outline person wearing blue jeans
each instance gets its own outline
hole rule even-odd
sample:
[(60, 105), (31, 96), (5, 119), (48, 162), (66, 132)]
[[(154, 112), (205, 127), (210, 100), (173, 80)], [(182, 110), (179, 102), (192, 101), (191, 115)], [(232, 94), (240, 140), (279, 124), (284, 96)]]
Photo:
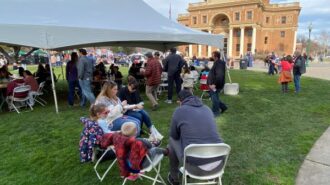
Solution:
[(220, 60), (220, 52), (214, 50), (213, 55), (214, 61), (215, 61), (212, 68), (209, 73), (207, 80), (207, 84), (209, 87), (209, 94), (211, 98), (212, 102), (212, 109), (214, 116), (219, 116), (219, 115), (227, 110), (227, 106), (221, 101), (219, 97), (219, 93), (224, 87), (225, 81), (226, 63), (222, 60)]
[(299, 74), (295, 74), (294, 77), (295, 91), (297, 93), (301, 92), (300, 91), (300, 79), (301, 75)]
[(115, 119), (112, 123), (113, 127), (112, 127), (111, 131), (119, 131), (121, 130), (121, 126), (125, 123), (128, 122), (132, 122), (136, 124), (137, 128), (137, 136), (140, 136), (141, 127), (140, 123), (141, 124), (139, 120), (133, 117), (129, 116), (122, 116), (122, 117)]
[(81, 101), (83, 100), (81, 96), (81, 90), (78, 79), (78, 71), (77, 69), (78, 55), (76, 52), (72, 52), (71, 55), (71, 60), (67, 63), (66, 68), (66, 78), (68, 82), (69, 87), (68, 102), (69, 105), (72, 106), (74, 105), (74, 100), (75, 88), (77, 87), (79, 88), (79, 92), (78, 93)]
[(141, 127), (144, 123), (146, 125), (148, 129), (150, 129), (152, 125), (152, 123), (150, 117), (146, 111), (143, 108), (142, 98), (140, 96), (137, 87), (138, 89), (138, 83), (136, 79), (132, 76), (128, 76), (128, 85), (125, 87), (121, 88), (118, 94), (119, 99), (122, 101), (127, 101), (128, 106), (127, 106), (125, 114), (126, 115), (136, 118), (141, 121)]
[(142, 109), (140, 110), (128, 110), (125, 114), (125, 115), (129, 115), (128, 116), (136, 118), (141, 121), (141, 127), (143, 123), (150, 129), (152, 125), (152, 123), (150, 117), (146, 111)]
[(294, 80), (295, 88), (295, 93), (299, 93), (301, 89), (300, 82), (301, 75), (305, 73), (306, 72), (306, 68), (305, 61), (304, 57), (302, 57), (300, 52), (296, 51), (294, 55), (295, 55), (295, 57), (293, 69)]
[(90, 104), (93, 104), (95, 101), (95, 97), (91, 89), (91, 81), (93, 78), (93, 67), (94, 69), (93, 62), (85, 55), (87, 55), (87, 51), (84, 49), (79, 49), (79, 52), (80, 56), (77, 68), (78, 70), (78, 74), (79, 84), (82, 90), (82, 95), (83, 95), (81, 103), (81, 106), (84, 106), (86, 102), (86, 99), (89, 100)]
[(79, 84), (82, 91), (82, 97), (81, 106), (85, 106), (86, 102), (86, 98), (90, 103), (91, 104), (93, 104), (95, 101), (95, 97), (91, 89), (91, 81), (89, 80), (79, 80)]
[[(221, 115), (219, 114), (222, 112), (224, 112), (227, 108), (227, 106), (220, 100), (219, 96), (219, 92), (217, 89), (216, 91), (210, 90), (209, 93), (212, 103), (212, 110), (215, 116)], [(221, 109), (221, 112), (220, 111)]]

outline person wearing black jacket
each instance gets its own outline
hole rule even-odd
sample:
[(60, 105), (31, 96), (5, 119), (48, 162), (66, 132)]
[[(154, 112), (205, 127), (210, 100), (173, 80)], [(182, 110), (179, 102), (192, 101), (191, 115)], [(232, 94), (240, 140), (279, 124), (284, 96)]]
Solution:
[(129, 107), (125, 113), (125, 115), (127, 115), (133, 117), (141, 121), (141, 128), (143, 123), (147, 126), (148, 130), (151, 131), (152, 123), (149, 114), (144, 110), (143, 101), (138, 91), (138, 83), (136, 79), (132, 76), (128, 76), (128, 85), (125, 87), (121, 88), (118, 94), (119, 99), (122, 101), (126, 101), (129, 106)]
[(173, 87), (174, 81), (176, 86), (176, 91), (177, 95), (180, 91), (181, 89), (182, 80), (180, 76), (181, 70), (185, 63), (185, 62), (180, 55), (176, 54), (176, 48), (171, 48), (170, 50), (170, 54), (165, 58), (165, 62), (164, 71), (168, 73), (168, 98), (165, 102), (169, 104), (173, 103), (172, 102), (173, 91)]
[(306, 68), (305, 59), (298, 50), (295, 53), (295, 57), (293, 69), (294, 80), (295, 88), (295, 93), (299, 93), (300, 91), (300, 81), (301, 75), (305, 73), (306, 72)]
[(227, 110), (227, 106), (221, 101), (219, 97), (219, 93), (224, 87), (225, 81), (226, 63), (222, 60), (220, 60), (220, 52), (216, 51), (214, 51), (212, 55), (215, 61), (212, 68), (211, 69), (208, 76), (207, 83), (210, 89), (209, 92), (212, 102), (212, 110), (215, 116), (219, 116), (219, 115)]

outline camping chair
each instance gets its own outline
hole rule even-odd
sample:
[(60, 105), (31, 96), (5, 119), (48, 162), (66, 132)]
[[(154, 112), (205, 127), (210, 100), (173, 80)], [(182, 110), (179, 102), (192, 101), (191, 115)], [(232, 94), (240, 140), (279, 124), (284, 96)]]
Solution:
[(9, 108), (10, 110), (14, 109), (17, 113), (21, 113), (19, 112), (19, 108), (25, 106), (29, 106), (31, 110), (33, 110), (32, 106), (29, 103), (29, 92), (31, 89), (32, 88), (28, 85), (23, 85), (14, 88), (12, 96), (8, 97), (9, 99)]
[[(182, 183), (183, 185), (192, 184), (215, 184), (222, 185), (221, 179), (228, 159), (229, 155), (231, 149), (229, 145), (222, 143), (218, 143), (220, 144), (191, 144), (186, 147), (184, 151), (183, 167), (180, 168), (180, 172), (183, 174), (182, 179)], [(224, 157), (224, 158), (219, 165), (222, 165), (220, 169), (213, 173), (210, 173), (206, 175), (199, 175), (193, 174), (186, 168), (187, 158), (187, 157), (191, 157), (203, 159), (213, 158), (220, 157)], [(188, 176), (193, 179), (202, 180), (200, 181), (205, 181), (207, 182), (197, 183), (188, 183), (187, 180), (187, 176)]]
[[(153, 160), (152, 161), (148, 155), (146, 157), (149, 162), (149, 166), (141, 170), (139, 176), (143, 178), (149, 179), (149, 180), (153, 181), (153, 185), (157, 184), (155, 183), (160, 183), (166, 185), (166, 184), (163, 178), (161, 177), (160, 172), (161, 166), (161, 162), (164, 156), (163, 154), (159, 154), (155, 156)], [(155, 177), (151, 177), (144, 174), (152, 171), (153, 169), (156, 173), (156, 175)], [(127, 183), (127, 178), (125, 178), (123, 184), (121, 185), (125, 185), (126, 181)]]
[(45, 82), (41, 82), (39, 85), (39, 87), (37, 91), (37, 93), (36, 91), (33, 95), (34, 101), (39, 103), (40, 105), (44, 106), (46, 106), (44, 105), (48, 103), (43, 99), (39, 97), (43, 95), (43, 91), (45, 84)]
[(116, 158), (114, 159), (107, 169), (103, 174), (104, 175), (99, 175), (101, 174), (97, 171), (97, 167), (102, 160), (106, 155), (109, 152), (113, 151), (115, 154), (115, 150), (113, 145), (112, 145), (110, 146), (109, 146), (100, 158), (99, 158), (94, 167), (95, 173), (96, 171), (97, 176), (101, 182), (102, 182), (105, 177), (116, 162), (117, 160)]

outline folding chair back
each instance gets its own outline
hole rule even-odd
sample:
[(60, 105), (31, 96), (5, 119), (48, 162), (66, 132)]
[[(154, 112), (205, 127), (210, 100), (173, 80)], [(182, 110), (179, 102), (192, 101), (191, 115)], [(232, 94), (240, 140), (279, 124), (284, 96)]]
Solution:
[[(33, 110), (32, 106), (28, 103), (30, 96), (29, 97), (29, 92), (31, 89), (32, 88), (28, 85), (24, 85), (16, 87), (15, 87), (13, 91), (13, 94), (10, 101), (10, 107), (14, 108), (18, 114), (19, 113), (20, 113), (18, 108), (22, 107), (23, 106), (29, 106), (31, 110)], [(19, 103), (17, 106), (15, 103), (15, 102)]]
[[(192, 178), (200, 180), (208, 180), (208, 182), (202, 183), (203, 184), (222, 184), (221, 180), (229, 155), (231, 149), (229, 145), (222, 143), (218, 143), (220, 144), (193, 144), (189, 145), (185, 148), (184, 152), (183, 169), (182, 167), (180, 171), (183, 173), (183, 183), (181, 184), (190, 184), (188, 183), (187, 182), (187, 177), (188, 175)], [(193, 174), (188, 171), (190, 170), (186, 168), (187, 162), (187, 157), (190, 157), (202, 159), (210, 159), (219, 157), (223, 157), (219, 165), (221, 165), (221, 163), (224, 163), (221, 168), (217, 171), (213, 173), (209, 173), (208, 175), (199, 175)], [(219, 182), (214, 181), (210, 181), (215, 179), (219, 180), (217, 181)], [(197, 183), (192, 183), (195, 184)]]
[(41, 82), (39, 85), (39, 87), (36, 93), (33, 94), (34, 101), (39, 103), (40, 105), (45, 106), (45, 105), (47, 102), (39, 96), (42, 96), (43, 94), (43, 90), (46, 82), (44, 81), (45, 82)]
[[(149, 179), (149, 180), (153, 181), (153, 185), (157, 184), (155, 183), (160, 183), (166, 185), (165, 181), (164, 180), (161, 176), (160, 174), (161, 166), (161, 162), (164, 156), (163, 154), (157, 154), (152, 160), (147, 154), (146, 158), (149, 162), (149, 165), (145, 168), (140, 170), (140, 172), (139, 176), (143, 178)], [(149, 172), (150, 172), (153, 170), (156, 174), (156, 176), (154, 177), (149, 176), (144, 173)], [(125, 185), (127, 181), (127, 178), (125, 178), (122, 185)]]

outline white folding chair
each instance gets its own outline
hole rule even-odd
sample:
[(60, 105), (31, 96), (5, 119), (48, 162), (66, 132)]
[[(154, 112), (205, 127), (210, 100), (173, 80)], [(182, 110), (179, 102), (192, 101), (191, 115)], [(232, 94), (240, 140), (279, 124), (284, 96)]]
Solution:
[[(149, 166), (145, 168), (140, 170), (140, 172), (139, 176), (143, 178), (149, 179), (149, 180), (153, 181), (153, 185), (157, 184), (155, 183), (160, 183), (166, 185), (166, 184), (163, 178), (161, 177), (160, 172), (161, 166), (161, 162), (164, 156), (163, 154), (157, 154), (153, 159), (152, 161), (148, 155), (146, 157), (149, 162)], [(154, 170), (156, 174), (156, 176), (155, 177), (151, 177), (144, 174), (148, 172), (149, 172), (153, 171), (151, 170)], [(122, 185), (125, 185), (126, 181), (127, 183), (127, 178), (125, 178)]]
[[(222, 181), (221, 180), (229, 155), (231, 149), (229, 145), (222, 143), (218, 143), (220, 144), (192, 144), (187, 146), (184, 151), (183, 167), (180, 168), (180, 172), (183, 174), (182, 179), (182, 183), (183, 185), (192, 184), (199, 184), (203, 185), (208, 184), (215, 184), (222, 185)], [(196, 173), (192, 174), (186, 167), (187, 163), (187, 157), (190, 157), (202, 159), (209, 159), (219, 157), (223, 157), (223, 160), (220, 161), (219, 165), (223, 165), (220, 169), (215, 172), (211, 173), (211, 172), (206, 175), (196, 175)], [(188, 183), (187, 180), (187, 176), (188, 176), (193, 179), (200, 180), (198, 181), (203, 181), (205, 182)], [(220, 163), (225, 163), (223, 164)]]
[(102, 182), (105, 177), (111, 169), (113, 166), (117, 161), (116, 157), (111, 163), (107, 169), (102, 175), (97, 171), (97, 167), (104, 157), (108, 152), (113, 151), (115, 154), (115, 150), (113, 145), (112, 145), (110, 146), (109, 146), (100, 158), (99, 158), (94, 167), (95, 173), (96, 171), (97, 176), (101, 182)]
[(43, 94), (43, 89), (45, 85), (45, 82), (41, 82), (39, 85), (39, 87), (36, 93), (35, 91), (33, 94), (34, 101), (39, 103), (40, 105), (45, 106), (46, 103), (47, 105), (47, 102), (39, 96), (42, 96)]
[(29, 103), (29, 92), (31, 89), (32, 88), (28, 85), (23, 85), (21, 86), (15, 87), (13, 91), (13, 95), (9, 97), (9, 107), (12, 111), (13, 108), (17, 113), (21, 113), (19, 111), (19, 108), (29, 106), (31, 110), (33, 110), (32, 106)]
[(161, 76), (161, 83), (158, 87), (158, 90), (157, 91), (158, 95), (161, 95), (162, 92), (167, 90), (168, 88), (168, 82), (167, 84), (168, 77), (166, 72), (163, 72)]

